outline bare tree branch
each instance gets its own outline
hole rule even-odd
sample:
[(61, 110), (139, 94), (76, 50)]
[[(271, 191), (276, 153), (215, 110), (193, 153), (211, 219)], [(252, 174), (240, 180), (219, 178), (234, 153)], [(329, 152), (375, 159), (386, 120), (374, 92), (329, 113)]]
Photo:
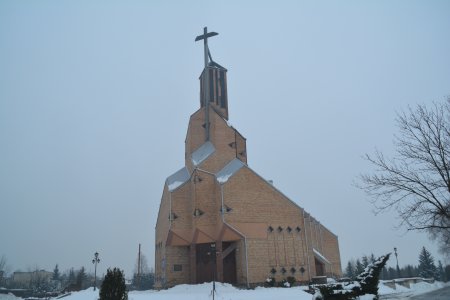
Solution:
[(372, 155), (366, 154), (364, 158), (375, 167), (374, 174), (362, 174), (357, 185), (373, 198), (376, 214), (393, 208), (398, 214), (401, 226), (406, 226), (408, 230), (428, 230), (441, 242), (450, 242), (450, 99), (443, 103), (433, 103), (430, 107), (420, 105), (397, 114), (397, 125), (400, 133), (394, 136), (395, 154), (392, 158), (385, 158), (382, 152), (377, 151)]

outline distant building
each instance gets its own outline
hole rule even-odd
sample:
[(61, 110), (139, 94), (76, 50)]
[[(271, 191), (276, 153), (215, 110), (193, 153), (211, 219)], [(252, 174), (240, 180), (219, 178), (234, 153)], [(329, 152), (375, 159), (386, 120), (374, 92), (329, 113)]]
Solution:
[[(201, 86), (200, 107), (190, 118), (185, 143), (185, 166), (166, 179), (156, 224), (155, 247), (155, 287), (163, 288), (186, 283), (200, 283), (215, 280), (241, 285), (252, 285), (264, 282), (269, 277), (275, 277), (277, 281), (292, 275), (299, 281), (309, 281), (318, 276), (341, 277), (341, 264), (337, 236), (280, 191), (270, 182), (263, 178), (247, 165), (246, 138), (228, 123), (227, 70), (212, 60), (205, 58), (206, 65), (200, 77)], [(205, 42), (205, 53), (210, 55)]]
[(12, 283), (16, 286), (26, 288), (28, 288), (37, 284), (48, 283), (51, 281), (53, 274), (54, 273), (43, 270), (35, 270), (37, 271), (27, 272), (14, 272), (12, 276)]

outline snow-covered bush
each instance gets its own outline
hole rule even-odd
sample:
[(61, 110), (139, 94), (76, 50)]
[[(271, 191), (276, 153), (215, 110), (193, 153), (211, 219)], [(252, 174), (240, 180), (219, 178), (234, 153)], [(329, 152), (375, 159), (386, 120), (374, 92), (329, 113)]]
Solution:
[(271, 277), (268, 277), (266, 280), (265, 285), (268, 287), (274, 287), (276, 283), (276, 282), (275, 278)]
[(347, 289), (342, 286), (342, 284), (328, 284), (324, 285), (320, 285), (316, 291), (313, 298), (315, 300), (343, 300), (356, 299), (359, 293), (358, 289), (352, 290), (354, 289)]
[(361, 290), (362, 294), (369, 294), (378, 295), (378, 288), (379, 278), (380, 274), (388, 259), (389, 259), (390, 253), (380, 257), (376, 260), (367, 266), (362, 273), (357, 276), (357, 280), (360, 282)]
[(287, 281), (290, 285), (290, 287), (294, 286), (296, 282), (296, 281), (295, 277), (291, 276), (288, 276), (286, 279)]
[(289, 282), (285, 279), (283, 279), (278, 283), (278, 287), (280, 287), (289, 288), (290, 286)]
[(357, 281), (344, 284), (339, 284), (331, 283), (333, 284), (320, 285), (315, 288), (315, 293), (313, 299), (318, 300), (342, 300), (357, 299), (358, 296), (366, 295), (366, 298), (370, 298), (375, 300), (378, 299), (378, 290), (379, 276), (388, 259), (389, 259), (390, 253), (389, 254), (382, 256), (366, 267), (363, 272), (356, 277)]

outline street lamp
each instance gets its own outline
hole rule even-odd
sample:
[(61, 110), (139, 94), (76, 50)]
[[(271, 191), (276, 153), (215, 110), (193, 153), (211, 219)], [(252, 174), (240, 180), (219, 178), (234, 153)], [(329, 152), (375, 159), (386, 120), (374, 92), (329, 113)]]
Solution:
[(99, 253), (97, 252), (95, 252), (94, 256), (94, 260), (93, 258), (92, 262), (95, 266), (94, 281), (94, 292), (96, 289), (96, 273), (97, 265), (100, 261), (99, 257)]
[(394, 247), (394, 254), (395, 252), (397, 267), (396, 265), (397, 269), (397, 277), (400, 278), (401, 276), (399, 267), (398, 262), (398, 258), (397, 249), (398, 248)]
[(210, 245), (211, 249), (211, 255), (213, 262), (213, 282), (212, 299), (214, 300), (215, 298), (216, 289), (215, 288), (215, 284), (216, 266), (217, 253), (216, 250), (216, 245), (215, 243), (211, 243)]

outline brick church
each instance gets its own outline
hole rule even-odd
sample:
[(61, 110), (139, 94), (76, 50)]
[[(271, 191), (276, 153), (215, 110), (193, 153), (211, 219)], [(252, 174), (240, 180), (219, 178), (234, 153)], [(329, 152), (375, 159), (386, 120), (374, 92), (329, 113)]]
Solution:
[(288, 276), (293, 276), (299, 281), (309, 281), (318, 276), (341, 277), (341, 266), (338, 241), (338, 237), (275, 187), (271, 182), (263, 178), (247, 165), (246, 139), (238, 130), (228, 124), (227, 69), (212, 60), (208, 47), (207, 40), (218, 33), (208, 32), (205, 27), (204, 34), (195, 38), (204, 42), (205, 67), (200, 77), (200, 108), (190, 116), (185, 143), (185, 166), (167, 178), (165, 183), (156, 224), (155, 247), (156, 288), (165, 288), (180, 284), (195, 284), (214, 280), (245, 286), (251, 286), (263, 282), (270, 276), (279, 281)]

